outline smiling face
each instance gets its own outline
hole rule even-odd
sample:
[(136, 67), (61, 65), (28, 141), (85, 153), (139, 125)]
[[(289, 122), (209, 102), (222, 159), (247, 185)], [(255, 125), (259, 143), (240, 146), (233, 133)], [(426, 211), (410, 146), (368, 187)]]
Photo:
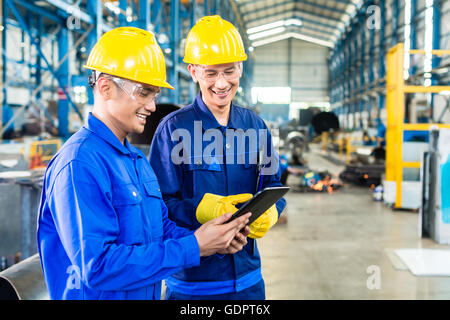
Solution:
[(120, 83), (109, 78), (105, 77), (99, 79), (97, 83), (98, 87), (98, 92), (103, 98), (106, 106), (96, 112), (106, 124), (121, 141), (130, 133), (134, 133), (139, 134), (143, 133), (145, 126), (147, 117), (156, 110), (154, 95), (160, 91), (158, 87), (142, 84), (135, 83), (127, 80)]
[(239, 80), (241, 72), (239, 63), (227, 63), (225, 64), (221, 64), (208, 66), (196, 65), (189, 65), (188, 68), (194, 81), (199, 83), (203, 101), (209, 108), (216, 109), (221, 109), (229, 107), (239, 87)]

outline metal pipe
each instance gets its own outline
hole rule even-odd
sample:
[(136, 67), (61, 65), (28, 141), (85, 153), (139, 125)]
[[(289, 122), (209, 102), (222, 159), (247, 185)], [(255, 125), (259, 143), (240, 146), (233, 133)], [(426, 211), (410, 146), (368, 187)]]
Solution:
[(48, 300), (49, 296), (42, 272), (39, 255), (36, 254), (21, 262), (14, 265), (0, 273), (0, 300)]

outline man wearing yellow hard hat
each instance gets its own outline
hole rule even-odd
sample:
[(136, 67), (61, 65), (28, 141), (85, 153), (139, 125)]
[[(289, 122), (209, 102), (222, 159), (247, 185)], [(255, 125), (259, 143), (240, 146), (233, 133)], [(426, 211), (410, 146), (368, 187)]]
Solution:
[(130, 133), (142, 133), (148, 116), (155, 111), (155, 100), (161, 87), (172, 88), (166, 81), (165, 61), (162, 52), (153, 35), (147, 31), (132, 27), (121, 27), (110, 31), (103, 35), (92, 49), (85, 67), (92, 70), (89, 82), (94, 92), (94, 106), (85, 125), (68, 140), (48, 165), (45, 176), (38, 218), (37, 242), (44, 276), (51, 299), (159, 299), (161, 292), (161, 280), (181, 269), (199, 266), (201, 258), (222, 250), (237, 252), (246, 244), (246, 238), (239, 233), (249, 217), (226, 223), (231, 214), (208, 223), (194, 231), (178, 227), (167, 216), (167, 208), (162, 199), (159, 184), (152, 168), (142, 152), (131, 145), (125, 137)]
[[(163, 198), (168, 208), (170, 218), (180, 226), (194, 230), (204, 223), (229, 211), (235, 212), (238, 205), (248, 200), (258, 191), (267, 187), (282, 186), (280, 182), (279, 160), (273, 148), (270, 133), (263, 120), (250, 110), (237, 106), (233, 102), (243, 70), (243, 63), (247, 58), (239, 32), (232, 24), (216, 15), (200, 18), (187, 36), (184, 59), (194, 82), (198, 83), (200, 91), (194, 102), (165, 117), (160, 124), (153, 138), (150, 156), (150, 162), (160, 182)], [(255, 240), (262, 237), (277, 221), (285, 206), (285, 200), (281, 199), (251, 225), (248, 243), (241, 252), (232, 253), (221, 250), (217, 254), (201, 259), (200, 266), (187, 268), (166, 279), (166, 299), (265, 299), (265, 287), (261, 272), (260, 257)], [(259, 146), (264, 146), (266, 150), (272, 150), (271, 156), (277, 169), (261, 166)], [(249, 139), (242, 140), (240, 145), (230, 137), (247, 136), (258, 140), (256, 149)], [(256, 155), (259, 161), (251, 161)]]

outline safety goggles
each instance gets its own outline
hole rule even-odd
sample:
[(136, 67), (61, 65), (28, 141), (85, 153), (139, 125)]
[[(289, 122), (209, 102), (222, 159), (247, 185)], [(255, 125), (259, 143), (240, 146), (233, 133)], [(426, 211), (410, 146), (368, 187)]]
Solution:
[(242, 73), (242, 62), (238, 62), (233, 65), (220, 72), (216, 70), (209, 66), (199, 65), (194, 65), (197, 72), (198, 77), (203, 80), (209, 83), (213, 83), (217, 81), (221, 75), (224, 79), (228, 81), (236, 81), (241, 77)]
[(117, 86), (130, 96), (130, 98), (137, 102), (138, 104), (145, 105), (150, 105), (156, 101), (160, 93), (160, 92), (150, 87), (144, 87), (142, 84), (129, 80), (112, 76), (108, 76), (107, 78), (114, 82)]

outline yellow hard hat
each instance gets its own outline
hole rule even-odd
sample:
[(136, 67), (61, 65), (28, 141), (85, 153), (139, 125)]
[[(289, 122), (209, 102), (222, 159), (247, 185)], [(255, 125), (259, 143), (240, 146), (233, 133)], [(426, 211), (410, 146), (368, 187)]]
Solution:
[(161, 49), (157, 43), (153, 34), (145, 30), (134, 27), (120, 27), (109, 31), (104, 34), (93, 47), (89, 55), (85, 68), (93, 70), (150, 85), (174, 89), (170, 84), (166, 82), (166, 69), (164, 57)]
[(189, 33), (186, 40), (184, 62), (190, 64), (213, 65), (233, 62), (244, 61), (247, 59), (242, 39), (237, 29), (229, 22), (223, 19), (218, 15), (206, 16), (198, 20)]

